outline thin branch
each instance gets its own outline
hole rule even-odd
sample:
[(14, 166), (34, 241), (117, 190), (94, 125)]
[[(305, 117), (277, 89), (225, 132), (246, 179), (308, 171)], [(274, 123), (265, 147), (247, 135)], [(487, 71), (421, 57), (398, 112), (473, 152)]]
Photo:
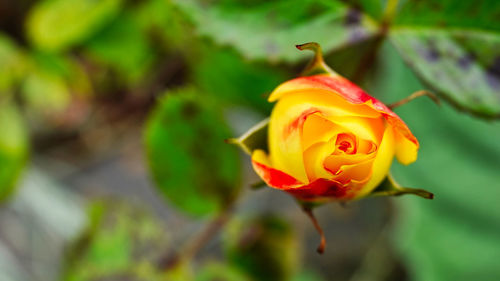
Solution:
[(165, 257), (161, 259), (159, 267), (165, 270), (171, 269), (177, 265), (182, 261), (191, 259), (218, 233), (229, 220), (232, 214), (233, 208), (230, 206), (221, 211), (213, 220), (209, 222), (206, 226), (199, 234), (189, 241), (183, 246), (181, 251), (174, 253), (170, 253)]
[(440, 105), (440, 101), (437, 97), (436, 95), (431, 92), (425, 90), (421, 90), (416, 92), (415, 92), (409, 96), (399, 101), (389, 105), (387, 106), (391, 109), (393, 109), (397, 107), (405, 104), (417, 98), (424, 96), (426, 96), (430, 98), (438, 105)]

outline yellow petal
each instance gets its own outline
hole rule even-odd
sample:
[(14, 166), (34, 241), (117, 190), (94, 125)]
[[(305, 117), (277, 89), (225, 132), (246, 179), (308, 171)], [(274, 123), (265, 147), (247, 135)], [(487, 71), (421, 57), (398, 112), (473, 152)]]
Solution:
[(328, 117), (329, 120), (345, 128), (349, 128), (350, 133), (351, 132), (359, 138), (363, 139), (370, 140), (375, 143), (380, 143), (385, 129), (384, 119), (382, 117), (376, 118), (370, 118), (355, 116), (344, 116), (340, 117)]
[(255, 149), (251, 156), (252, 160), (267, 166), (272, 167), (271, 163), (270, 163), (268, 155), (264, 151), (260, 149)]
[(401, 164), (407, 165), (412, 163), (416, 161), (418, 152), (418, 146), (399, 133), (397, 133), (396, 136), (396, 156), (398, 160)]
[(372, 174), (372, 171), (374, 159), (367, 159), (366, 161), (360, 162), (355, 163), (351, 165), (343, 165), (340, 170), (341, 172), (335, 177), (333, 179), (342, 183), (347, 183), (352, 181), (359, 182), (369, 181), (368, 180)]
[(334, 174), (339, 174), (339, 170), (343, 170), (343, 166), (347, 166), (359, 164), (364, 163), (371, 159), (375, 157), (376, 153), (366, 154), (359, 153), (351, 155), (347, 154), (331, 155), (327, 157), (324, 161), (324, 167)]
[(395, 135), (394, 130), (391, 126), (387, 126), (384, 133), (383, 137), (376, 154), (375, 159), (373, 163), (372, 170), (372, 175), (370, 179), (355, 196), (357, 198), (364, 196), (370, 192), (382, 182), (389, 172), (394, 157), (395, 149)]
[(305, 121), (303, 125), (302, 132), (302, 145), (304, 151), (316, 143), (327, 142), (333, 137), (338, 134), (346, 131), (346, 129), (337, 125), (324, 117), (320, 113), (316, 113), (309, 116)]
[(330, 141), (324, 142), (317, 143), (313, 145), (304, 151), (304, 165), (310, 182), (320, 178), (329, 179), (333, 178), (333, 175), (324, 168), (324, 160), (332, 153), (335, 148), (335, 144)]

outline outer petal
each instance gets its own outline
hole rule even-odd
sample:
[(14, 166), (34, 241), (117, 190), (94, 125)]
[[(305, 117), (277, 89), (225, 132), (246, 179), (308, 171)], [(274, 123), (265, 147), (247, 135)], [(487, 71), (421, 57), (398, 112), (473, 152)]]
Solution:
[(252, 156), (252, 161), (253, 167), (257, 174), (271, 187), (285, 191), (302, 200), (307, 201), (321, 201), (337, 199), (338, 200), (346, 200), (355, 196), (352, 192), (353, 188), (349, 185), (342, 185), (341, 183), (331, 180), (323, 179), (319, 179), (307, 184), (302, 183), (291, 176), (270, 166), (269, 160), (265, 152), (261, 150), (255, 150)]
[(303, 186), (304, 184), (299, 181), (291, 176), (279, 170), (275, 169), (271, 167), (266, 153), (262, 150), (255, 150), (252, 155), (252, 164), (254, 169), (259, 176), (271, 187), (284, 190), (291, 189)]
[(291, 93), (312, 91), (317, 90), (323, 90), (335, 93), (342, 96), (344, 99), (353, 104), (367, 104), (382, 114), (389, 124), (394, 127), (397, 134), (396, 138), (397, 144), (396, 155), (399, 161), (404, 164), (408, 164), (416, 160), (416, 152), (419, 146), (418, 142), (407, 126), (397, 115), (381, 102), (369, 95), (356, 85), (348, 80), (340, 76), (322, 75), (313, 75), (315, 76), (301, 77), (290, 80), (282, 84), (271, 93), (269, 100), (271, 102), (275, 101)]

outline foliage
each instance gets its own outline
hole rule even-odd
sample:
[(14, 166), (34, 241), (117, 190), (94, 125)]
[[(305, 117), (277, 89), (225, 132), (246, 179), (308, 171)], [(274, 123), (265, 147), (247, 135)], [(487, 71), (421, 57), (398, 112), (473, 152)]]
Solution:
[[(389, 28), (389, 38), (419, 77), (456, 106), (464, 110), (486, 117), (494, 117), (500, 115), (500, 100), (496, 94), (499, 90), (500, 80), (498, 70), (499, 47), (498, 26), (493, 19), (497, 15), (500, 8), (496, 1), (463, 1), (458, 5), (453, 1), (442, 1), (437, 4), (432, 1), (417, 1), (409, 0), (402, 3), (396, 16), (389, 12), (380, 18), (379, 26), (383, 26), (394, 20), (394, 25)], [(194, 19), (200, 33), (211, 37), (215, 42), (232, 46), (246, 56), (255, 59), (267, 59), (273, 61), (295, 61), (301, 57), (288, 42), (301, 43), (311, 41), (319, 42), (327, 52), (369, 40), (378, 35), (376, 31), (377, 24), (358, 9), (351, 8), (338, 1), (284, 1), (271, 5), (267, 3), (250, 5), (239, 4), (229, 1), (225, 4), (218, 4), (203, 8), (191, 1), (179, 1)], [(359, 5), (373, 13), (377, 10), (373, 1), (362, 1)], [(236, 15), (239, 19), (236, 24), (230, 24)], [(310, 37), (310, 30), (314, 30), (314, 38)], [(244, 39), (252, 37), (251, 41)]]
[(0, 134), (0, 201), (7, 197), (13, 189), (26, 160), (28, 151), (28, 136), (18, 109), (13, 104), (0, 101), (0, 131), (9, 133), (4, 133)]
[[(159, 220), (127, 204), (110, 203), (116, 198), (103, 199), (91, 208), (89, 227), (68, 251), (63, 278), (67, 280), (275, 280), (330, 280), (331, 276), (308, 271), (311, 265), (323, 273), (330, 269), (316, 266), (318, 260), (301, 258), (310, 252), (300, 250), (299, 234), (278, 215), (248, 217), (248, 208), (232, 208), (246, 193), (241, 189), (252, 180), (236, 149), (223, 142), (252, 121), (264, 119), (273, 107), (265, 98), (280, 82), (298, 76), (309, 56), (295, 49), (294, 45), (312, 41), (320, 43), (325, 53), (325, 60), (336, 71), (364, 87), (373, 95), (388, 104), (426, 87), (438, 94), (445, 102), (441, 108), (424, 99), (415, 101), (396, 110), (421, 143), (418, 162), (408, 167), (393, 166), (393, 174), (401, 185), (432, 190), (437, 197), (432, 203), (413, 198), (398, 199), (392, 214), (398, 221), (391, 241), (398, 248), (410, 280), (498, 280), (500, 273), (495, 263), (500, 259), (498, 199), (500, 195), (498, 181), (500, 92), (500, 4), (494, 0), (461, 1), (401, 0), (287, 0), (271, 1), (229, 0), (29, 0), (14, 1), (0, 10), (0, 201), (13, 197), (29, 155), (33, 156), (28, 165), (39, 165), (48, 171), (60, 170), (54, 177), (72, 177), (71, 171), (84, 170), (82, 163), (98, 166), (104, 156), (120, 149), (119, 142), (131, 135), (139, 138), (137, 127), (143, 126), (144, 161), (157, 193), (152, 193), (165, 200), (167, 220), (171, 220), (172, 208), (186, 214), (187, 224), (174, 224), (165, 229)], [(205, 253), (196, 259), (184, 260), (175, 267), (164, 269), (159, 261), (182, 249), (198, 234), (197, 227), (205, 221), (191, 219), (215, 217), (216, 229), (222, 229), (223, 255)], [(35, 205), (43, 197), (33, 193), (30, 198), (34, 211), (52, 207), (49, 201)], [(265, 133), (246, 140), (244, 146), (255, 146), (265, 141)], [(102, 193), (74, 188), (91, 202)], [(243, 212), (225, 228), (224, 223), (232, 212)], [(182, 244), (170, 243), (167, 239), (178, 232)], [(17, 229), (0, 217), (0, 229)], [(204, 250), (217, 253), (218, 243)], [(100, 188), (111, 183), (98, 181)], [(118, 186), (121, 193), (131, 192)], [(55, 211), (48, 216), (58, 218)], [(27, 242), (19, 238), (19, 245)]]
[[(458, 113), (447, 105), (439, 108), (422, 100), (406, 106), (398, 111), (419, 138), (421, 145), (419, 161), (413, 165), (403, 168), (398, 165), (394, 167), (395, 176), (405, 185), (429, 188), (435, 192), (436, 198), (432, 204), (408, 198), (397, 202), (402, 212), (397, 232), (399, 244), (416, 280), (467, 280), (474, 278), (485, 280), (494, 280), (500, 273), (493, 262), (500, 257), (498, 237), (500, 230), (494, 222), (500, 218), (500, 212), (494, 203), (500, 194), (496, 180), (498, 173), (496, 161), (500, 155), (500, 148), (497, 141), (500, 137), (500, 126), (499, 122), (489, 123)], [(402, 85), (380, 83), (377, 91), (387, 93), (388, 99), (395, 96), (399, 91), (417, 89), (421, 87), (418, 82), (404, 66), (400, 59), (389, 54), (393, 52), (391, 48), (385, 48), (387, 74), (406, 82)]]
[(105, 278), (120, 278), (120, 276), (133, 276), (138, 280), (158, 281), (165, 280), (160, 272), (152, 266), (151, 261), (159, 258), (166, 247), (167, 242), (162, 224), (146, 212), (124, 204), (105, 205), (102, 201), (91, 206), (89, 210), (89, 227), (74, 244), (67, 255), (67, 265), (65, 270), (64, 279), (69, 281), (90, 280), (101, 280)]
[(201, 215), (214, 212), (223, 209), (233, 201), (239, 190), (239, 158), (235, 149), (225, 144), (223, 140), (231, 136), (230, 130), (226, 127), (220, 111), (215, 104), (194, 89), (184, 89), (174, 93), (170, 93), (161, 101), (153, 112), (146, 127), (145, 140), (151, 170), (161, 192), (182, 210), (193, 215)]

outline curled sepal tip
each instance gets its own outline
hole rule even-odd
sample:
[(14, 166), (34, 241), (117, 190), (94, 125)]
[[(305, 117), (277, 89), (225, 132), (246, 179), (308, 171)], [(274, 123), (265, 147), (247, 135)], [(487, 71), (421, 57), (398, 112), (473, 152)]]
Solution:
[(317, 231), (320, 236), (320, 243), (318, 246), (317, 251), (319, 254), (323, 254), (325, 250), (326, 246), (326, 241), (324, 233), (315, 216), (313, 212), (312, 206), (308, 205), (303, 205), (302, 208), (305, 213), (310, 219)]
[(261, 149), (267, 152), (267, 130), (269, 122), (269, 118), (266, 118), (254, 126), (241, 136), (237, 138), (230, 138), (225, 140), (226, 143), (237, 145), (239, 147), (246, 153), (250, 155), (256, 149)]
[(307, 76), (319, 74), (328, 74), (338, 76), (338, 74), (329, 67), (324, 61), (322, 53), (321, 47), (318, 43), (314, 42), (304, 43), (305, 44), (296, 45), (296, 48), (300, 50), (310, 50), (314, 52), (314, 56), (310, 63), (309, 63), (301, 74), (303, 76)]
[(434, 194), (423, 189), (419, 189), (413, 188), (402, 187), (395, 181), (391, 175), (388, 175), (386, 179), (369, 195), (374, 196), (398, 196), (408, 194), (412, 194), (427, 199), (434, 199)]
[(263, 181), (257, 181), (259, 182), (252, 183), (250, 186), (252, 189), (257, 190), (267, 186), (267, 184)]

